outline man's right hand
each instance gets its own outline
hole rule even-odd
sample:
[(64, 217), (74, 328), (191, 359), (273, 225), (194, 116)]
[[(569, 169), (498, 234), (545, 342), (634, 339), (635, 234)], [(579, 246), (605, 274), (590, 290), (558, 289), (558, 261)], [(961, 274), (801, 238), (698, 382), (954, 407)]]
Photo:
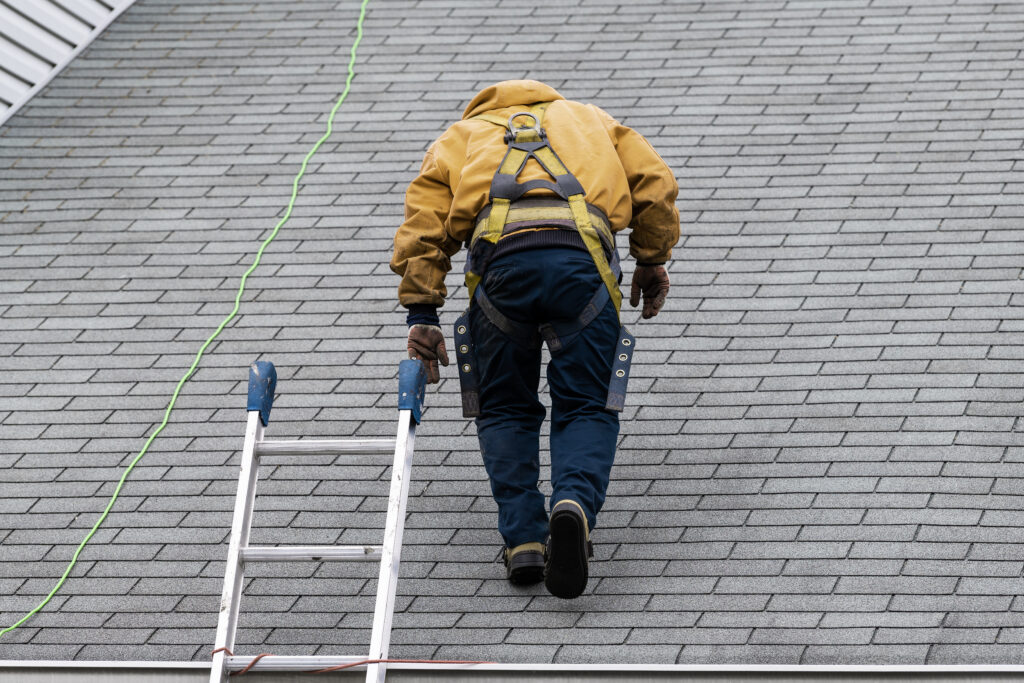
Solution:
[(449, 363), (443, 333), (439, 326), (423, 324), (414, 324), (409, 329), (407, 344), (409, 359), (418, 359), (423, 361), (427, 372), (427, 382), (432, 384), (440, 381), (438, 362), (447, 367)]
[(647, 319), (656, 316), (664, 304), (670, 287), (669, 277), (663, 265), (638, 265), (633, 275), (631, 283), (630, 305), (635, 307), (639, 304), (641, 292), (643, 296), (642, 318)]

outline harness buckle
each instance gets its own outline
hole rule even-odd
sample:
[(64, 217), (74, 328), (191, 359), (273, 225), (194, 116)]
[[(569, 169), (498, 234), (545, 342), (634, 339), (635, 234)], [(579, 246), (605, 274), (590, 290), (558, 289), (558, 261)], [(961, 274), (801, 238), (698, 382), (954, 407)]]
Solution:
[[(546, 139), (546, 132), (541, 128), (539, 118), (531, 112), (517, 112), (510, 116), (507, 124), (508, 130), (505, 134), (504, 139), (505, 144), (516, 141), (518, 135), (521, 133), (535, 132), (538, 140), (542, 140)], [(523, 116), (530, 117), (533, 121), (533, 126), (517, 127), (513, 123), (516, 118)]]

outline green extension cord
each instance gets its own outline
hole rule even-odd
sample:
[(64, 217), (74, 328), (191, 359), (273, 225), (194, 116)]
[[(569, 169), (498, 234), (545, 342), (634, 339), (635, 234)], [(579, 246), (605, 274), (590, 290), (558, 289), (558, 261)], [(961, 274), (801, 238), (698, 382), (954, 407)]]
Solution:
[(279, 230), (290, 217), (297, 196), (299, 183), (305, 172), (309, 161), (319, 148), (331, 136), (335, 114), (348, 95), (355, 72), (356, 51), (363, 34), (363, 24), (369, 0), (362, 0), (357, 26), (357, 35), (351, 49), (347, 77), (344, 89), (330, 113), (326, 132), (316, 143), (304, 159), (299, 172), (294, 180), (292, 194), (285, 214), (259, 248), (253, 263), (242, 276), (233, 310), (202, 345), (191, 366), (178, 383), (167, 407), (162, 422), (152, 434), (121, 476), (114, 493), (100, 517), (77, 548), (70, 563), (57, 583), (42, 602), (13, 625), (0, 631), (0, 637), (22, 625), (45, 606), (63, 585), (75, 565), (82, 550), (107, 517), (115, 503), (128, 476), (147, 451), (152, 442), (165, 427), (183, 385), (194, 372), (208, 346), (238, 313), (247, 278), (257, 267), (264, 251), (277, 235)]

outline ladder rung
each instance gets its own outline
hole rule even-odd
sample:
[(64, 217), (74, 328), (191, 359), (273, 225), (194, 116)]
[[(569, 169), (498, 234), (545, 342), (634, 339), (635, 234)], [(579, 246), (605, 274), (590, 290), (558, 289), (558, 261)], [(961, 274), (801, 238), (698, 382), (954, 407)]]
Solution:
[(256, 442), (254, 451), (257, 456), (282, 455), (334, 455), (347, 454), (352, 455), (393, 453), (396, 445), (395, 439), (350, 439), (346, 440), (308, 440), (274, 441), (270, 440)]
[(260, 561), (273, 562), (302, 560), (325, 561), (376, 561), (381, 559), (382, 553), (382, 546), (299, 546), (265, 547), (251, 546), (240, 550), (240, 558), (243, 562)]
[[(368, 656), (270, 656), (260, 659), (249, 671), (312, 671), (366, 660)], [(227, 656), (225, 660), (226, 668), (230, 671), (239, 671), (249, 665), (256, 658), (252, 656)]]

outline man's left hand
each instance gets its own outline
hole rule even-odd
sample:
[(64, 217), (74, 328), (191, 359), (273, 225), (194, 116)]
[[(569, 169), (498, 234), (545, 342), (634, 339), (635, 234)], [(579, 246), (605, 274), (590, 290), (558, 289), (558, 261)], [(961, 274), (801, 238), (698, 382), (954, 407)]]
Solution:
[(648, 319), (657, 315), (664, 304), (670, 287), (669, 277), (663, 265), (637, 265), (631, 283), (630, 305), (636, 307), (640, 302), (642, 292), (643, 298), (642, 318)]

